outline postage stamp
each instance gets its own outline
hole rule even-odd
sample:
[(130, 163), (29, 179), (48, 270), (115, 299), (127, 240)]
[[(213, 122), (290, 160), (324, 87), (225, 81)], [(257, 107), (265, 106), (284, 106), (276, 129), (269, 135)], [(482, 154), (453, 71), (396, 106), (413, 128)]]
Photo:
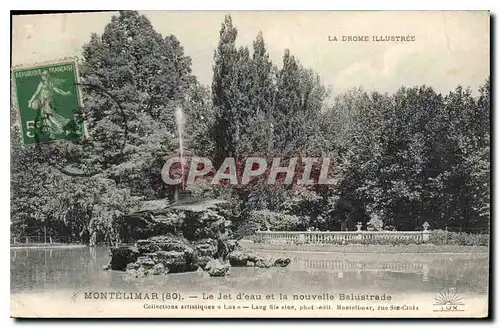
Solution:
[(70, 60), (61, 60), (47, 64), (19, 67), (13, 69), (12, 76), (14, 87), (15, 102), (17, 106), (22, 143), (26, 145), (59, 140), (79, 140), (83, 138), (85, 133), (84, 125), (78, 114), (82, 106), (80, 91), (78, 85), (78, 74), (76, 61)]
[[(20, 119), (12, 121), (10, 208), (10, 316), (17, 318), (487, 318), (492, 316), (491, 195), (490, 11), (133, 11), (12, 15), (12, 82)], [(67, 56), (79, 59), (46, 62)], [(22, 139), (23, 148), (17, 135), (20, 124)], [(32, 66), (14, 66), (39, 62)]]

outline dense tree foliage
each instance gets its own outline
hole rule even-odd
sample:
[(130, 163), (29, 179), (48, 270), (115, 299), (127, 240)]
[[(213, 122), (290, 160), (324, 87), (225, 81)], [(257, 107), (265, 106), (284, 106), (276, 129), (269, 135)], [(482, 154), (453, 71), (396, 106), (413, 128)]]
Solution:
[(249, 156), (281, 157), (322, 156), (331, 158), (337, 184), (332, 186), (270, 185), (259, 178), (247, 185), (203, 185), (189, 188), (196, 197), (215, 197), (228, 200), (232, 205), (225, 213), (242, 236), (258, 229), (304, 230), (312, 227), (324, 230), (338, 230), (359, 222), (372, 229), (418, 230), (426, 220), (434, 228), (476, 232), (488, 231), (490, 219), (490, 82), (488, 78), (475, 97), (469, 89), (459, 86), (447, 94), (438, 94), (430, 86), (402, 87), (393, 94), (363, 91), (360, 87), (329, 99), (329, 92), (315, 72), (304, 67), (288, 49), (284, 49), (282, 61), (277, 64), (270, 60), (262, 32), (258, 34), (251, 48), (236, 46), (238, 32), (229, 15), (222, 23), (219, 42), (214, 53), (212, 86), (201, 86), (191, 72), (191, 59), (185, 54), (179, 41), (173, 36), (162, 37), (147, 18), (135, 12), (123, 12), (112, 18), (101, 36), (94, 34), (83, 48), (80, 69), (85, 108), (82, 113), (87, 125), (88, 139), (78, 143), (41, 144), (31, 148), (22, 148), (17, 138), (19, 132), (14, 115), (12, 121), (12, 146), (11, 225), (14, 236), (48, 235), (56, 240), (68, 242), (114, 242), (118, 241), (119, 219), (145, 201), (172, 199), (175, 190), (161, 180), (160, 171), (167, 157), (178, 152), (179, 142), (174, 112), (179, 105), (187, 118), (184, 133), (186, 154), (210, 157), (218, 164), (225, 156), (236, 156), (240, 161)]
[[(164, 158), (178, 147), (174, 113), (176, 106), (191, 107), (193, 112), (206, 108), (206, 92), (191, 73), (191, 59), (185, 55), (179, 41), (173, 36), (163, 37), (154, 30), (149, 20), (136, 12), (121, 12), (118, 16), (114, 16), (101, 35), (92, 35), (88, 44), (83, 47), (80, 71), (84, 105), (83, 114), (88, 132), (88, 139), (82, 143), (68, 144), (40, 145), (32, 149), (23, 149), (17, 145), (13, 146), (12, 155), (14, 162), (12, 180), (13, 189), (12, 202), (21, 208), (25, 206), (22, 197), (31, 197), (34, 207), (38, 200), (42, 204), (39, 208), (24, 209), (21, 215), (15, 205), (12, 212), (14, 228), (20, 235), (36, 233), (37, 228), (31, 229), (23, 228), (26, 220), (20, 217), (24, 215), (40, 217), (37, 222), (47, 218), (57, 222), (63, 220), (83, 238), (73, 237), (73, 233), (52, 233), (57, 239), (89, 242), (93, 231), (100, 231), (101, 235), (98, 239), (108, 242), (113, 234), (112, 221), (141, 200), (169, 197), (169, 190), (161, 180), (160, 170), (164, 162)], [(32, 181), (31, 172), (41, 181)], [(65, 202), (76, 202), (75, 208)], [(64, 185), (56, 183), (60, 179), (65, 181)], [(50, 203), (45, 200), (51, 199), (59, 203)], [(63, 214), (55, 214), (50, 211), (61, 211)], [(28, 195), (24, 189), (28, 189), (33, 195)]]

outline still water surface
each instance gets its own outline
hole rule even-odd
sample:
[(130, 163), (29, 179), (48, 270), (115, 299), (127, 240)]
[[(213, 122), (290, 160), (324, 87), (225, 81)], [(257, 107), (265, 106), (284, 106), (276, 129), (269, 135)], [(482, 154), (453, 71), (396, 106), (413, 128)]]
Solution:
[(122, 272), (102, 270), (102, 266), (110, 262), (109, 250), (105, 248), (85, 248), (74, 248), (11, 249), (11, 293), (78, 290), (93, 291), (145, 291), (158, 289), (183, 292), (248, 291), (257, 293), (261, 292), (356, 293), (377, 293), (408, 294), (433, 293), (454, 288), (463, 295), (486, 295), (488, 291), (488, 254), (475, 253), (465, 254), (394, 254), (368, 253), (364, 254), (340, 253), (309, 253), (278, 251), (257, 251), (260, 255), (276, 257), (289, 257), (293, 260), (288, 267), (263, 269), (257, 268), (231, 268), (230, 275), (222, 278), (210, 278), (204, 271), (153, 277), (140, 280), (131, 280), (124, 276)]

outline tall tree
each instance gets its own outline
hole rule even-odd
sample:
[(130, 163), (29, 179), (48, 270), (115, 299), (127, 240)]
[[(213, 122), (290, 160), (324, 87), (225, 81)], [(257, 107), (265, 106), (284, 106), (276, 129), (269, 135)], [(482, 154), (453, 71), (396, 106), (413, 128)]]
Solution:
[(301, 98), (299, 89), (300, 75), (299, 66), (294, 56), (290, 55), (289, 49), (286, 49), (283, 58), (283, 68), (278, 72), (277, 85), (275, 120), (276, 123), (275, 132), (278, 138), (275, 147), (280, 153), (288, 153), (296, 149), (295, 139), (297, 139), (302, 131), (296, 129), (298, 111), (300, 110)]
[(106, 27), (102, 36), (92, 35), (90, 42), (84, 46), (83, 52), (84, 60), (81, 69), (85, 93), (86, 116), (92, 147), (88, 157), (80, 163), (107, 171), (107, 175), (117, 181), (119, 185), (131, 188), (134, 194), (141, 194), (148, 198), (164, 197), (165, 190), (159, 172), (164, 156), (176, 148), (174, 108), (189, 103), (188, 92), (197, 82), (191, 74), (191, 59), (185, 55), (179, 41), (173, 36), (163, 37), (155, 31), (148, 18), (135, 12), (120, 12), (119, 16), (114, 16)]
[(259, 32), (256, 39), (253, 43), (252, 67), (251, 75), (252, 87), (250, 100), (252, 104), (252, 111), (255, 115), (260, 112), (267, 113), (273, 110), (273, 106), (275, 90), (275, 70), (267, 52), (265, 43), (262, 32)]
[(237, 132), (236, 114), (238, 109), (234, 107), (232, 101), (237, 94), (237, 90), (235, 84), (235, 78), (238, 59), (238, 52), (235, 45), (237, 34), (237, 30), (233, 25), (231, 16), (227, 15), (221, 27), (219, 43), (214, 55), (212, 91), (212, 101), (214, 108), (214, 124), (212, 132), (216, 148), (217, 156), (235, 155), (236, 149), (235, 140)]
[(147, 18), (135, 12), (122, 12), (113, 17), (102, 35), (93, 34), (88, 44), (83, 46), (83, 61), (80, 66), (82, 90), (85, 107), (83, 111), (87, 125), (88, 139), (80, 143), (65, 143), (41, 145), (28, 149), (21, 148), (17, 142), (13, 144), (13, 203), (12, 214), (13, 227), (19, 234), (38, 233), (46, 228), (52, 236), (57, 235), (67, 241), (113, 241), (116, 232), (113, 227), (113, 220), (129, 210), (139, 199), (164, 198), (168, 190), (161, 180), (160, 172), (165, 156), (177, 147), (174, 111), (176, 106), (186, 106), (199, 103), (199, 86), (191, 72), (191, 59), (184, 55), (180, 42), (173, 36), (163, 37), (156, 32)]
[(269, 155), (273, 152), (274, 138), (274, 104), (276, 89), (276, 68), (271, 61), (267, 52), (265, 42), (261, 31), (259, 32), (256, 39), (253, 43), (253, 50), (250, 76), (251, 86), (249, 90), (250, 111), (251, 115), (248, 118), (248, 133), (246, 149), (253, 154)]
[(275, 130), (275, 135), (277, 139), (275, 147), (279, 153), (288, 154), (295, 154), (309, 152), (314, 144), (314, 135), (317, 135), (317, 131), (319, 126), (319, 119), (327, 93), (316, 73), (311, 70), (304, 69), (290, 52), (287, 48), (283, 57), (283, 67), (278, 73), (277, 80), (275, 106), (274, 112), (276, 125)]

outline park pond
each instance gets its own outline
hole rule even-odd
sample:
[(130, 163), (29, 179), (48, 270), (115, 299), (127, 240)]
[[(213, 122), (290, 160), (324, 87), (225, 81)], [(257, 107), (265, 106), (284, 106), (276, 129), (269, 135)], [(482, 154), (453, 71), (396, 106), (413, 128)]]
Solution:
[(287, 267), (258, 268), (254, 267), (233, 267), (227, 277), (212, 278), (202, 271), (149, 277), (145, 279), (129, 279), (121, 271), (106, 271), (101, 268), (110, 261), (108, 247), (77, 247), (71, 248), (56, 247), (52, 248), (11, 248), (11, 293), (24, 293), (71, 290), (94, 291), (116, 290), (129, 291), (140, 291), (166, 289), (182, 293), (211, 291), (215, 293), (220, 292), (299, 292), (370, 293), (403, 294), (435, 293), (452, 288), (463, 295), (488, 295), (488, 254), (479, 252), (431, 254), (397, 253), (307, 252), (275, 250), (255, 250), (258, 254), (275, 257), (289, 257), (292, 263)]

